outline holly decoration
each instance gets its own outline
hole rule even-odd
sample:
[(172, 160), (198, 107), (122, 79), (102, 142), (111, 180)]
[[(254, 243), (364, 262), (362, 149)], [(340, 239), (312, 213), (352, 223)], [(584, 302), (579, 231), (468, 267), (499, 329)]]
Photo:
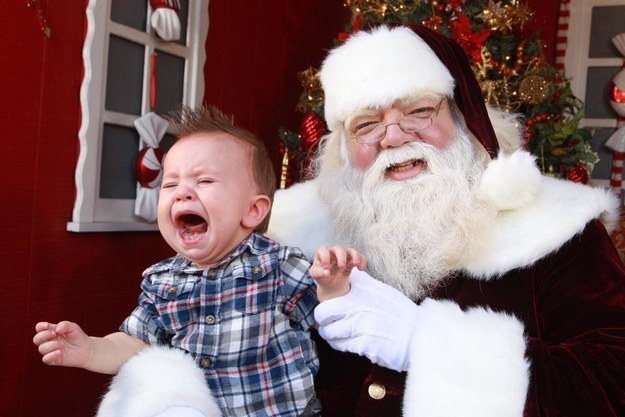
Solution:
[[(524, 147), (537, 156), (541, 170), (547, 174), (580, 182), (587, 182), (593, 167), (598, 160), (597, 154), (591, 149), (592, 130), (588, 128), (580, 128), (579, 124), (583, 116), (583, 103), (573, 95), (569, 83), (558, 70), (547, 63), (543, 55), (543, 45), (536, 32), (526, 29), (526, 25), (533, 17), (532, 11), (517, 0), (447, 0), (345, 0), (345, 6), (351, 10), (352, 16), (344, 31), (338, 34), (337, 42), (344, 42), (353, 33), (366, 25), (384, 22), (406, 22), (422, 24), (456, 40), (464, 50), (480, 83), (486, 102), (498, 108), (523, 114), (525, 120)], [(306, 115), (304, 121), (313, 112), (317, 115), (323, 114), (323, 93), (318, 82), (318, 71), (311, 67), (298, 75), (304, 89), (297, 110)], [(304, 155), (311, 146), (311, 128), (300, 129), (300, 135), (287, 135), (281, 132), (281, 137), (298, 143), (289, 145)], [(299, 164), (300, 171), (291, 174), (290, 179), (296, 182), (308, 173)]]

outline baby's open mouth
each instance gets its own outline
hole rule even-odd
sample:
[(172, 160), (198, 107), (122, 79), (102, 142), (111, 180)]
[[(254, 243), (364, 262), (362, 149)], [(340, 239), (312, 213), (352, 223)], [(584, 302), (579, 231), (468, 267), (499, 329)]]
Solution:
[(187, 238), (192, 238), (202, 234), (206, 233), (208, 228), (208, 224), (206, 220), (202, 217), (196, 214), (182, 214), (176, 218), (176, 226), (179, 231), (179, 233)]

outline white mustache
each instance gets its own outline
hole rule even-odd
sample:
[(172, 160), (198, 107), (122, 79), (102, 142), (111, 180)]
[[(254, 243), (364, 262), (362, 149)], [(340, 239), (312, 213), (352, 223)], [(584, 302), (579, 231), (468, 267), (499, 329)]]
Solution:
[(429, 144), (422, 142), (409, 142), (397, 148), (393, 148), (385, 149), (381, 151), (368, 169), (363, 173), (365, 178), (369, 181), (373, 178), (380, 179), (384, 177), (387, 170), (394, 165), (401, 164), (414, 160), (421, 160), (426, 163), (426, 168), (421, 177), (429, 172), (429, 167), (433, 161), (440, 160), (442, 153), (439, 149)]
[(383, 167), (385, 169), (392, 165), (402, 163), (411, 160), (417, 160), (421, 159), (426, 161), (434, 156), (440, 155), (441, 152), (435, 147), (429, 144), (422, 142), (409, 142), (397, 148), (392, 148), (386, 149), (380, 152), (370, 169), (379, 169)]

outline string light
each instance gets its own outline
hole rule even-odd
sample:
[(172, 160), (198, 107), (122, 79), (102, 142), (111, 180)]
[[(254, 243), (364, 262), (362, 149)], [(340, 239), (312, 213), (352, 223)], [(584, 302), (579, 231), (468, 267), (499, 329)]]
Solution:
[(51, 38), (51, 29), (44, 14), (40, 0), (27, 0), (27, 7), (33, 8), (36, 12), (39, 19), (40, 27), (43, 33), (47, 38)]

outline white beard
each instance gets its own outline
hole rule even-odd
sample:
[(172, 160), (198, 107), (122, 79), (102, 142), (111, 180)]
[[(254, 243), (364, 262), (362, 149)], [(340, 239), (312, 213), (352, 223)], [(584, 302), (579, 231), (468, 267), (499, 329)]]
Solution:
[[(474, 252), (479, 244), (479, 230), (496, 216), (496, 211), (477, 196), (477, 188), (487, 161), (475, 152), (474, 146), (466, 133), (459, 132), (448, 148), (441, 150), (421, 142), (412, 142), (395, 149), (383, 150), (370, 168), (363, 172), (346, 165), (332, 174), (319, 176), (321, 195), (329, 204), (332, 221), (330, 228), (335, 242), (360, 250), (368, 259), (368, 269), (372, 276), (395, 287), (414, 300), (419, 300), (431, 294), (434, 289), (461, 268), (463, 258)], [(414, 178), (402, 181), (388, 180), (384, 173), (391, 164), (400, 163), (414, 158), (426, 160), (426, 171)]]

